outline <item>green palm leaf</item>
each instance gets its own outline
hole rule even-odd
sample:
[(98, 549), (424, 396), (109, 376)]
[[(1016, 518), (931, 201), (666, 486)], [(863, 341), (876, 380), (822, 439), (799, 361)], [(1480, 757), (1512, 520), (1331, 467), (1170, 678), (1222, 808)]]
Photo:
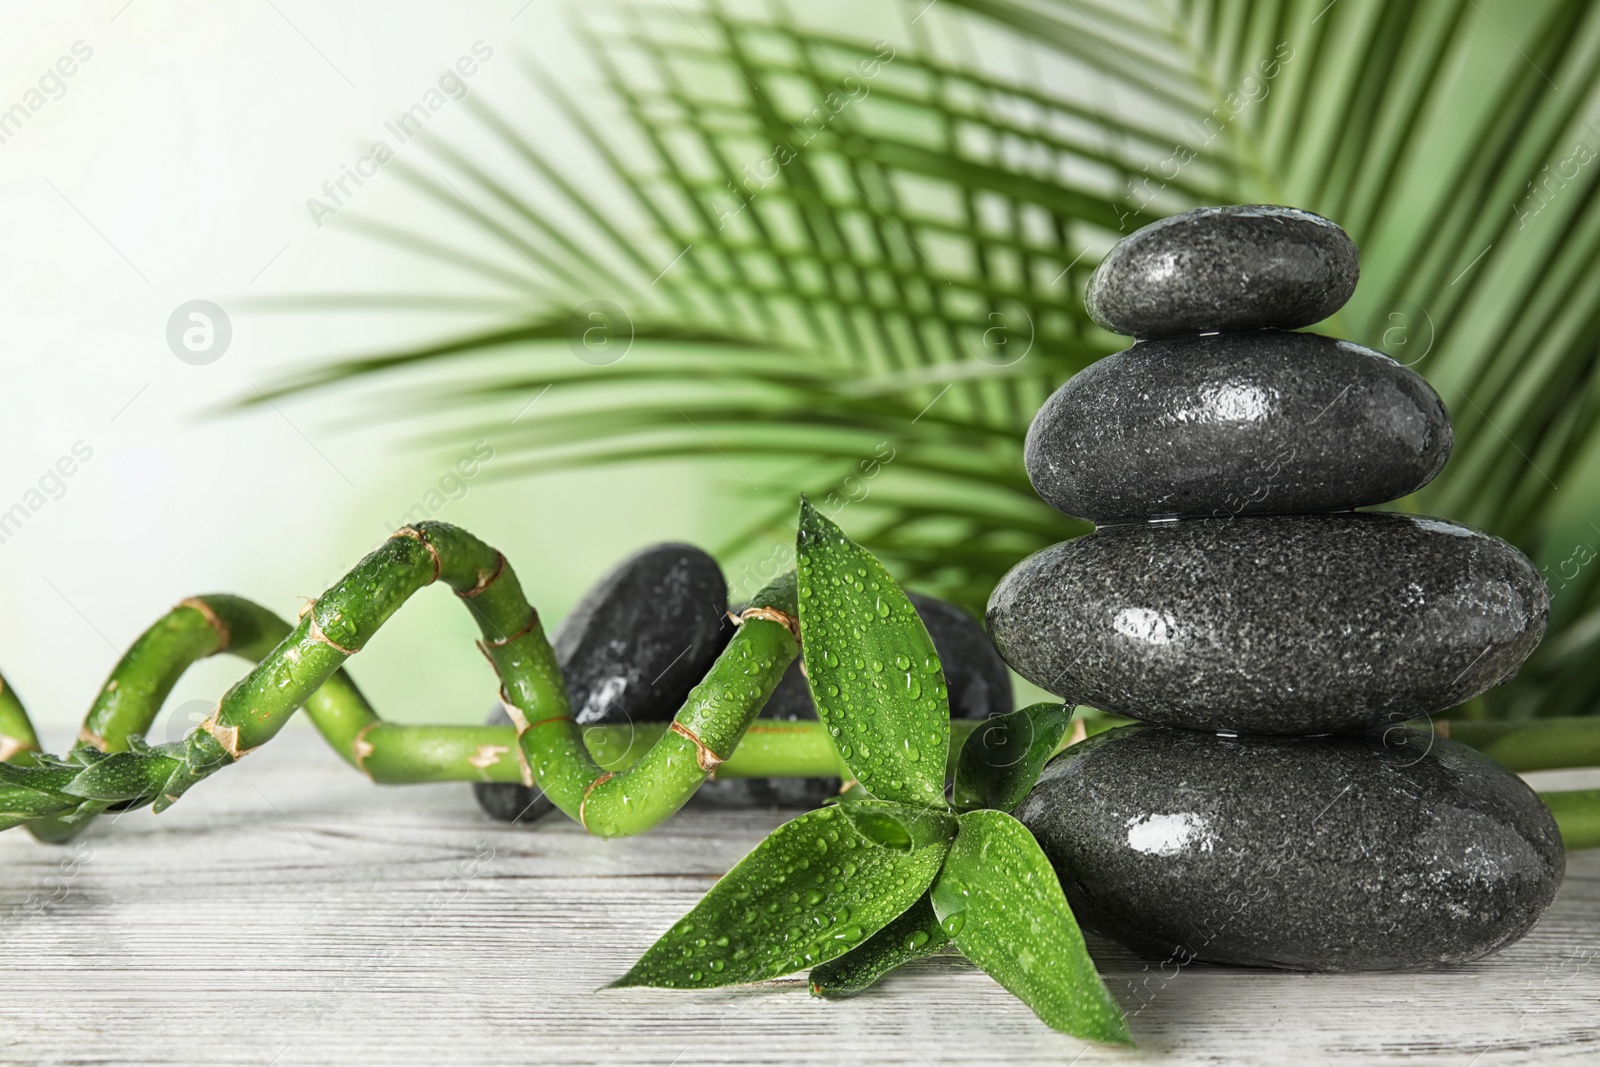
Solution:
[[(394, 163), (417, 194), (457, 216), (466, 235), (453, 242), (375, 220), (355, 223), (365, 235), (462, 271), (482, 294), (436, 301), (486, 323), (461, 335), (335, 363), (281, 383), (271, 397), (384, 376), (384, 415), (425, 419), (429, 438), (472, 435), (493, 405), (555, 388), (561, 400), (504, 434), (509, 473), (688, 456), (726, 459), (757, 516), (729, 547), (760, 540), (799, 491), (851, 500), (842, 521), (901, 575), (979, 608), (998, 576), (1022, 555), (1088, 528), (1043, 506), (1022, 474), (1021, 442), (1033, 410), (1065, 377), (1123, 344), (1087, 321), (1081, 289), (1098, 258), (1123, 232), (1196, 203), (1291, 202), (1339, 220), (1363, 248), (1363, 282), (1351, 305), (1323, 327), (1413, 362), (1442, 393), (1457, 425), (1456, 453), (1443, 477), (1403, 505), (1473, 523), (1517, 543), (1546, 567), (1556, 592), (1551, 636), (1518, 681), (1472, 711), (1514, 716), (1588, 713), (1600, 692), (1600, 568), (1587, 564), (1600, 546), (1600, 396), (1595, 388), (1600, 305), (1587, 298), (1600, 280), (1600, 129), (1583, 125), (1599, 96), (1600, 12), (1581, 2), (1190, 0), (1112, 6), (1090, 0), (949, 0), (935, 8), (872, 8), (861, 15), (891, 41), (789, 16), (639, 5), (585, 12), (579, 30), (603, 77), (602, 103), (582, 103), (530, 64), (528, 84), (581, 139), (589, 159), (553, 156), (537, 128), (474, 96), (467, 103), (516, 162), (494, 170), (439, 145), (434, 175)], [(395, 294), (308, 297), (299, 306), (405, 306)], [(452, 367), (448, 388), (421, 378), (438, 366)]]

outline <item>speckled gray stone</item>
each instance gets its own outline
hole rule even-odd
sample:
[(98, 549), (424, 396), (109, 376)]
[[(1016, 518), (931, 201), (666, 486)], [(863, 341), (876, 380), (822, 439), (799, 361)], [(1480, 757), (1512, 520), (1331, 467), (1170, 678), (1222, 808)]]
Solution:
[(1086, 296), (1087, 311), (1095, 321), (1110, 331), (1144, 338), (1263, 328), (1295, 329), (1318, 322), (1337, 311), (1353, 294), (1359, 275), (1357, 247), (1339, 226), (1315, 214), (1288, 207), (1248, 205), (1200, 208), (1157, 221), (1129, 235), (1111, 249), (1091, 277)]
[[(1009, 672), (980, 624), (959, 606), (940, 599), (912, 592), (907, 594), (932, 638), (944, 669), (953, 718), (981, 719), (1015, 710)], [(839, 793), (839, 779), (791, 778), (708, 780), (696, 794), (692, 803), (728, 807), (815, 807)], [(813, 720), (818, 716), (798, 660), (788, 669), (760, 715), (760, 719), (790, 721)]]
[[(694, 685), (702, 679), (731, 636), (732, 628), (725, 618), (726, 584), (719, 566), (711, 556), (691, 545), (667, 543), (650, 546), (624, 560), (591, 588), (553, 634), (551, 642), (563, 675), (574, 715), (579, 724), (670, 721)], [(474, 782), (474, 793), (486, 813), (502, 821), (534, 821), (554, 808), (538, 791), (516, 784)], [(490, 724), (509, 724), (504, 708), (497, 704), (488, 720)]]
[(1310, 738), (1226, 737), (1135, 725), (1108, 732), (1072, 747), (1051, 763), (1017, 812), (1054, 863), (1074, 913), (1086, 927), (1174, 968), (1192, 960), (1317, 971), (1415, 970), (1476, 959), (1515, 941), (1529, 930), (1556, 895), (1564, 873), (1564, 854), (1556, 824), (1536, 794), (1516, 776), (1464, 745), (1402, 728), (1363, 737)]
[(1443, 402), (1423, 378), (1381, 353), (1341, 340), (1305, 333), (1264, 331), (1148, 341), (1094, 363), (1068, 380), (1037, 412), (1026, 438), (1027, 471), (1038, 494), (1058, 510), (1101, 524), (1157, 518), (1343, 510), (1395, 500), (1427, 484), (1441, 470), (1451, 451), (1452, 431)]
[(1525, 556), (1497, 538), (1442, 520), (1381, 513), (1191, 520), (1106, 527), (1028, 557), (1002, 579), (989, 601), (988, 629), (1004, 659), (1023, 676), (1050, 691), (1117, 714), (1173, 726), (1241, 732), (1319, 733), (1412, 718), (1450, 707), (1510, 678), (1543, 636), (1550, 604), (1546, 584)]

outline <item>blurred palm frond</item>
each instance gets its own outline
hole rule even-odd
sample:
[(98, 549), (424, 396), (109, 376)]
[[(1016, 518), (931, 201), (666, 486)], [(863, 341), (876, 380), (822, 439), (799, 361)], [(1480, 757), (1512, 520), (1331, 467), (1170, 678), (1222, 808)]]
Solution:
[[(1111, 243), (1145, 222), (1201, 203), (1288, 202), (1339, 220), (1363, 248), (1363, 281), (1352, 304), (1321, 328), (1382, 349), (1425, 373), (1453, 411), (1457, 450), (1444, 476), (1402, 505), (1472, 523), (1519, 545), (1543, 566), (1555, 593), (1551, 636), (1518, 680), (1475, 710), (1506, 716), (1589, 713), (1600, 690), (1600, 431), (1597, 362), (1600, 268), (1600, 9), (1578, 2), (1226, 0), (1107, 5), (1097, 0), (948, 0), (938, 7), (880, 5), (835, 22), (774, 7), (759, 15), (644, 5), (585, 11), (579, 30), (602, 79), (601, 102), (579, 100), (530, 63), (529, 86), (569, 127), (582, 151), (552, 151), (548, 136), (474, 96), (466, 102), (515, 163), (493, 168), (439, 144), (434, 171), (393, 163), (418, 196), (456, 217), (467, 235), (455, 243), (375, 220), (353, 224), (371, 237), (464, 272), (481, 294), (435, 301), (465, 312), (514, 307), (481, 330), (328, 366), (279, 385), (273, 396), (449, 366), (451, 386), (416, 384), (410, 399), (431, 418), (560, 390), (561, 409), (495, 431), (514, 472), (692, 456), (724, 459), (762, 507), (732, 548), (762, 536), (803, 490), (836, 503), (845, 524), (902, 575), (978, 609), (1001, 574), (1025, 554), (1088, 529), (1041, 504), (1022, 471), (1021, 442), (1033, 410), (1069, 375), (1125, 343), (1093, 327), (1082, 309), (1083, 282)], [(355, 294), (307, 297), (300, 306), (403, 306), (410, 297)]]

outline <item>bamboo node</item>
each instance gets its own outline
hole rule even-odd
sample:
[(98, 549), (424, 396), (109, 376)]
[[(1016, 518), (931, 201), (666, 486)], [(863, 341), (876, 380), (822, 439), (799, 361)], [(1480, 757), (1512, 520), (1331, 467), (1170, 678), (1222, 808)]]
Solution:
[(401, 528), (391, 535), (389, 539), (406, 538), (417, 540), (428, 549), (432, 560), (433, 572), (432, 582), (437, 582), (441, 576), (442, 570), (441, 558), (437, 549), (425, 535), (415, 527), (408, 526)]
[(353, 656), (359, 649), (346, 648), (335, 642), (324, 633), (314, 612), (310, 613), (310, 623), (308, 631), (308, 638), (314, 642), (324, 644), (347, 656)]
[(103, 751), (107, 745), (104, 737), (93, 731), (85, 724), (78, 733), (78, 741)]
[(236, 725), (225, 724), (220, 721), (220, 713), (221, 709), (220, 704), (206, 720), (201, 723), (199, 729), (211, 736), (227, 753), (232, 760), (237, 761), (254, 749), (241, 749), (239, 745), (239, 729)]
[(500, 762), (500, 757), (510, 751), (510, 747), (489, 744), (479, 745), (475, 754), (466, 760), (469, 764), (481, 770), (486, 770)]
[(801, 640), (800, 625), (797, 617), (772, 607), (749, 607), (736, 614), (730, 611), (726, 615), (736, 626), (741, 626), (750, 619), (758, 619), (777, 623), (787, 628), (798, 645)]
[(469, 589), (456, 591), (456, 596), (466, 599), (477, 597), (484, 592), (496, 581), (502, 576), (506, 566), (506, 559), (503, 553), (497, 553), (497, 560), (496, 565), (492, 573), (486, 575), (480, 570), (474, 585)]
[(228, 627), (209, 604), (201, 597), (189, 597), (180, 601), (177, 607), (191, 609), (201, 614), (209, 627), (216, 633), (219, 643), (216, 652), (226, 651), (231, 646), (231, 633)]
[(500, 648), (510, 644), (531, 632), (539, 625), (540, 621), (537, 610), (530, 607), (530, 613), (528, 621), (523, 627), (511, 635), (496, 639), (486, 641), (487, 646), (493, 648)]
[(529, 724), (521, 708), (510, 700), (502, 687), (499, 694), (500, 701), (516, 730), (519, 737), (529, 728)]
[(351, 746), (354, 763), (357, 769), (370, 778), (371, 774), (365, 766), (365, 760), (373, 754), (375, 749), (371, 742), (367, 740), (366, 735), (374, 728), (381, 725), (381, 720), (375, 720), (362, 727), (353, 738)]
[(670, 726), (669, 730), (682, 736), (691, 741), (696, 746), (696, 761), (700, 768), (708, 774), (713, 774), (724, 760), (718, 755), (691, 729), (678, 721), (674, 721)]
[(586, 804), (594, 789), (614, 777), (614, 772), (605, 772), (593, 780), (585, 789), (579, 808), (579, 822), (586, 832), (590, 832), (586, 822)]

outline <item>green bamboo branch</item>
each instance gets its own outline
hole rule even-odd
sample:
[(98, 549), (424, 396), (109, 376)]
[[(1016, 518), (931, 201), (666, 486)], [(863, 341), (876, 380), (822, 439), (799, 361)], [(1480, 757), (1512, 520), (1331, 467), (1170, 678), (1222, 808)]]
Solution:
[(1513, 770), (1520, 772), (1600, 766), (1600, 717), (1557, 717), (1516, 722), (1452, 720), (1445, 726), (1445, 735), (1478, 750)]
[(33, 763), (32, 755), (40, 750), (40, 742), (20, 700), (3, 675), (0, 675), (0, 762), (8, 763), (17, 762), (29, 765)]
[[(569, 708), (561, 674), (543, 629), (504, 556), (464, 531), (442, 523), (424, 523), (399, 531), (311, 604), (293, 628), (261, 607), (236, 597), (212, 596), (185, 600), (145, 632), (120, 660), (92, 707), (76, 745), (65, 759), (38, 754), (38, 738), (13, 690), (0, 683), (0, 767), (0, 829), (27, 823), (46, 839), (62, 839), (111, 806), (166, 808), (199, 781), (270, 740), (302, 705), (330, 745), (357, 768), (388, 781), (437, 780), (463, 762), (484, 777), (515, 751), (524, 783), (538, 782), (558, 807), (601, 837), (643, 832), (671, 815), (734, 750), (797, 652), (793, 575), (758, 593), (738, 632), (671, 724), (623, 770), (606, 769), (591, 754)], [(442, 579), (473, 612), (483, 638), (479, 644), (496, 671), (517, 731), (509, 737), (486, 727), (394, 727), (383, 723), (340, 669), (415, 591)], [(258, 662), (224, 697), (212, 715), (181, 742), (153, 747), (142, 740), (173, 686), (194, 661), (226, 650)]]
[[(797, 609), (792, 573), (762, 590), (733, 640), (672, 722), (579, 727), (573, 720), (555, 657), (511, 567), (500, 553), (458, 528), (431, 522), (402, 530), (359, 563), (291, 624), (247, 599), (217, 594), (185, 599), (145, 631), (119, 660), (94, 700), (75, 745), (64, 759), (45, 754), (19, 697), (0, 676), (0, 830), (23, 824), (43, 840), (64, 841), (109, 807), (168, 806), (194, 784), (271, 739), (299, 707), (338, 755), (380, 785), (462, 780), (538, 784), (561, 810), (600, 837), (647, 831), (675, 812), (707, 777), (850, 777), (823, 723), (754, 721), (798, 650), (791, 625)], [(342, 667), (413, 593), (442, 579), (475, 615), (514, 726), (406, 725), (383, 722)], [(1515, 723), (1452, 721), (1440, 730), (1518, 771), (1600, 765), (1600, 718), (1567, 718)], [(143, 740), (183, 672), (201, 659), (224, 652), (247, 659), (256, 666), (224, 695), (208, 721), (180, 742), (152, 747)], [(1569, 849), (1600, 846), (1600, 789), (1545, 793)], [(980, 722), (952, 721), (952, 763)], [(1123, 724), (1122, 719), (1078, 718), (1088, 736)]]

